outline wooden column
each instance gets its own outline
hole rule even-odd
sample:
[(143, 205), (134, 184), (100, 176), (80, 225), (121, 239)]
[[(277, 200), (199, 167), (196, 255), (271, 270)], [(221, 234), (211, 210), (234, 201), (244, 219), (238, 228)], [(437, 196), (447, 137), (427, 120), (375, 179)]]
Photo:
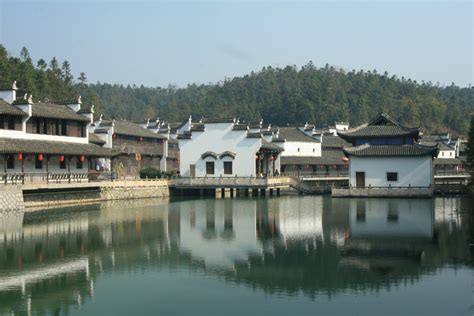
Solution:
[(49, 165), (50, 155), (46, 155), (46, 174), (47, 172), (46, 177), (46, 182), (49, 183)]
[(24, 170), (24, 161), (26, 157), (26, 155), (24, 155), (21, 161), (21, 165), (22, 179), (22, 184), (24, 184), (24, 177), (25, 179)]
[(6, 154), (4, 154), (3, 168), (4, 170), (5, 180), (5, 184), (7, 184), (7, 159), (8, 155)]

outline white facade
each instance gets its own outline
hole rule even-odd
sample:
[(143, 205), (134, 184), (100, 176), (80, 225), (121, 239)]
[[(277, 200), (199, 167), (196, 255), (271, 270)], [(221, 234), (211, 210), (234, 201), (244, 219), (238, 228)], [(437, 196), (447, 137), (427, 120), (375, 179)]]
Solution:
[[(406, 187), (410, 186), (415, 187), (429, 187), (433, 184), (432, 160), (431, 156), (409, 157), (365, 157), (351, 156), (349, 168), (350, 176), (349, 183), (351, 187), (356, 187), (356, 172), (365, 172), (365, 187), (371, 186), (380, 187)], [(393, 173), (397, 173), (398, 181), (387, 181), (387, 172)]]
[(310, 157), (321, 157), (321, 142), (302, 142), (290, 141), (286, 141), (281, 143), (275, 143), (279, 146), (284, 150), (281, 156), (289, 156)]
[(445, 147), (440, 148), (437, 158), (456, 158), (456, 150), (453, 148), (451, 149), (447, 146)]
[(349, 123), (343, 122), (337, 122), (336, 121), (335, 126), (336, 131), (341, 130), (348, 130), (349, 128)]
[[(210, 161), (214, 162), (215, 168), (214, 177), (225, 176), (255, 176), (256, 172), (255, 157), (262, 144), (262, 139), (258, 138), (247, 138), (247, 131), (243, 130), (233, 131), (233, 123), (213, 123), (211, 124), (205, 124), (205, 132), (192, 132), (192, 139), (179, 139), (180, 157), (180, 174), (185, 177), (191, 176), (190, 169), (190, 165), (195, 165), (195, 176), (202, 177), (206, 176), (206, 162)], [(228, 156), (216, 159), (209, 156), (204, 159), (200, 156), (206, 152), (213, 152), (219, 155), (229, 150), (236, 155), (234, 159)], [(233, 161), (232, 174), (224, 174), (224, 161)]]
[[(263, 170), (280, 170), (280, 159), (279, 155), (273, 160), (260, 160), (258, 171), (256, 157), (262, 146), (264, 141), (264, 137), (248, 137), (248, 130), (233, 130), (234, 123), (230, 122), (224, 123), (205, 123), (205, 131), (192, 131), (191, 138), (178, 138), (180, 151), (180, 176), (187, 177), (193, 176), (198, 177), (254, 177)], [(206, 162), (214, 162), (214, 173), (209, 173), (206, 172)], [(224, 166), (224, 162), (232, 162), (232, 168), (231, 172), (225, 173)], [(210, 152), (213, 155), (203, 155)]]

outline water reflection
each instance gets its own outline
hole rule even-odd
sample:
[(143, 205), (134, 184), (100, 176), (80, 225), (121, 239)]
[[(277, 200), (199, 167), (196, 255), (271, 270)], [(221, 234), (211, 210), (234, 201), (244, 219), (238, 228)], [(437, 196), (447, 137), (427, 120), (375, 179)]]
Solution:
[(422, 276), (444, 265), (467, 265), (470, 260), (467, 220), (469, 203), (458, 198), (422, 199), (334, 199), (327, 197), (282, 197), (269, 199), (238, 199), (173, 201), (160, 200), (97, 204), (86, 207), (31, 214), (15, 218), (5, 216), (1, 218), (2, 237), (0, 243), (0, 313), (35, 311), (41, 313), (66, 312), (71, 308), (77, 308), (93, 299), (97, 277), (108, 271), (147, 271), (151, 269), (186, 270), (192, 273), (199, 272), (237, 284), (251, 285), (271, 293), (278, 292), (293, 295), (301, 291), (305, 296), (331, 295), (349, 290), (364, 292), (415, 282)]

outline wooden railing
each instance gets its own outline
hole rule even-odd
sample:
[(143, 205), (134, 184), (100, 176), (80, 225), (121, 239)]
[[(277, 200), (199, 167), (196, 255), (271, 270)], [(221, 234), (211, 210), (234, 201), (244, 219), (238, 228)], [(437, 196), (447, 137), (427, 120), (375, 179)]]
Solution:
[(291, 176), (301, 178), (320, 178), (341, 177), (348, 177), (350, 173), (346, 170), (332, 170), (330, 171), (308, 172), (301, 171), (297, 171), (283, 172), (282, 175), (285, 176)]

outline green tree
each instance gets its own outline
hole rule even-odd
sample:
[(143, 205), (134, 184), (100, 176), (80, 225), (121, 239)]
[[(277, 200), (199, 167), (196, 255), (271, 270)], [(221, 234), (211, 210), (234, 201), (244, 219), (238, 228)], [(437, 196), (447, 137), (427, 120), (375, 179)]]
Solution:
[(471, 185), (473, 185), (474, 183), (474, 131), (474, 115), (471, 115), (470, 123), (469, 136), (468, 142), (466, 150), (467, 150), (467, 165), (469, 170), (471, 174)]

